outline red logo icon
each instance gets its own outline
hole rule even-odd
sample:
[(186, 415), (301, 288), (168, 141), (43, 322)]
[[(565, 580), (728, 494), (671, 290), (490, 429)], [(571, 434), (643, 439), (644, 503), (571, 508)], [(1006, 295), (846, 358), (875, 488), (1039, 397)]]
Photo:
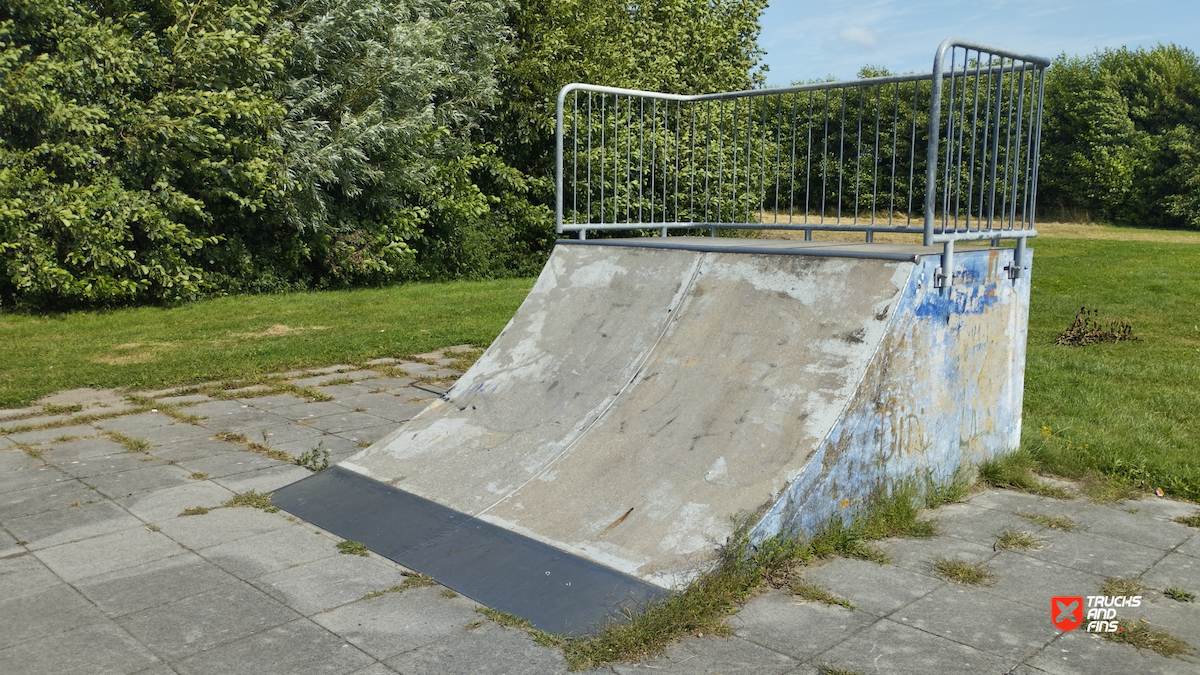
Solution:
[(1051, 599), (1051, 619), (1055, 627), (1062, 631), (1072, 631), (1079, 627), (1082, 623), (1084, 615), (1084, 607), (1083, 596), (1058, 596)]

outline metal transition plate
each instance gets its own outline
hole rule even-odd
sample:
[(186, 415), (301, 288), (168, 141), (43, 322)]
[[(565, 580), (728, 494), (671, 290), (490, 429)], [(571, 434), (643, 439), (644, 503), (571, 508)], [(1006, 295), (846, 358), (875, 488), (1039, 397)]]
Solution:
[(272, 504), (346, 539), (363, 542), (369, 549), (408, 568), (433, 577), (439, 583), (486, 606), (530, 620), (536, 629), (553, 633), (586, 634), (666, 593), (662, 589), (594, 562), (474, 518), (431, 501), (339, 467), (334, 466), (274, 492)]

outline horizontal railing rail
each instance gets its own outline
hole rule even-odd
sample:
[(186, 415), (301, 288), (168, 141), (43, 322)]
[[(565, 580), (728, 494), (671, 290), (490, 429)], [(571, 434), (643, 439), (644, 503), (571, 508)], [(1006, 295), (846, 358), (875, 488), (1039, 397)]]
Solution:
[(556, 146), (556, 231), (586, 238), (588, 232), (634, 231), (668, 236), (673, 230), (717, 236), (721, 230), (803, 230), (806, 239), (821, 230), (861, 233), (869, 243), (877, 232), (919, 234), (925, 246), (943, 244), (943, 270), (952, 270), (954, 242), (1016, 239), (1018, 251), (1011, 273), (1015, 277), (1023, 266), (1025, 240), (1036, 235), (1035, 214), (1044, 72), (1050, 60), (959, 40), (947, 40), (937, 50), (933, 72), (696, 95), (680, 95), (576, 83), (565, 86), (558, 96)]

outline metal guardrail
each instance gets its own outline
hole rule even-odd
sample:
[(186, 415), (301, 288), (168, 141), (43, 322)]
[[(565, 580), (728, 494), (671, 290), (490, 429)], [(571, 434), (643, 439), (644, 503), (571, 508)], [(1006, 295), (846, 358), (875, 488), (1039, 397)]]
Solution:
[[(1035, 217), (1044, 74), (1050, 60), (952, 38), (939, 45), (931, 74), (892, 76), (690, 96), (581, 84), (565, 85), (557, 98), (556, 231), (586, 238), (588, 231), (655, 230), (664, 237), (674, 230), (706, 231), (761, 229), (804, 230), (806, 240), (818, 229), (861, 233), (869, 243), (877, 232), (919, 233), (925, 246), (943, 244), (943, 270), (952, 270), (954, 242), (1017, 239), (1017, 252), (1009, 274), (1015, 279), (1025, 265), (1025, 239), (1036, 236)], [(953, 283), (943, 273), (938, 285)]]

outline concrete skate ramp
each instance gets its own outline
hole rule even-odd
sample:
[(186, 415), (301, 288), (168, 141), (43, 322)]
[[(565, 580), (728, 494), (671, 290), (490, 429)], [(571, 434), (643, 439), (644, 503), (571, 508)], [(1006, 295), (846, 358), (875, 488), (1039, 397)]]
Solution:
[[(959, 282), (950, 296), (931, 284), (939, 257), (918, 246), (796, 244), (818, 255), (786, 255), (778, 243), (679, 237), (620, 241), (634, 246), (559, 245), (519, 312), (478, 362), (441, 400), (404, 427), (343, 463), (342, 467), (667, 588), (703, 569), (739, 519), (766, 514), (760, 534), (813, 526), (836, 508), (854, 507), (883, 480), (919, 469), (945, 473), (962, 461), (1017, 446), (1028, 281), (1012, 282), (1002, 272), (1009, 250), (962, 252)], [(733, 249), (775, 246), (769, 253), (728, 252)], [(646, 242), (699, 249), (648, 248)]]
[(784, 531), (808, 533), (833, 514), (852, 515), (872, 494), (910, 476), (946, 479), (964, 462), (976, 462), (1019, 445), (1029, 275), (1013, 281), (1005, 271), (1013, 258), (1011, 249), (959, 250), (952, 289), (934, 288), (941, 250), (917, 246), (671, 237), (560, 243), (519, 311), (478, 362), (442, 398), (390, 436), (341, 463), (340, 467), (467, 516), (629, 576), (622, 589), (644, 582), (670, 589), (708, 568), (737, 523), (750, 521), (756, 539)]

